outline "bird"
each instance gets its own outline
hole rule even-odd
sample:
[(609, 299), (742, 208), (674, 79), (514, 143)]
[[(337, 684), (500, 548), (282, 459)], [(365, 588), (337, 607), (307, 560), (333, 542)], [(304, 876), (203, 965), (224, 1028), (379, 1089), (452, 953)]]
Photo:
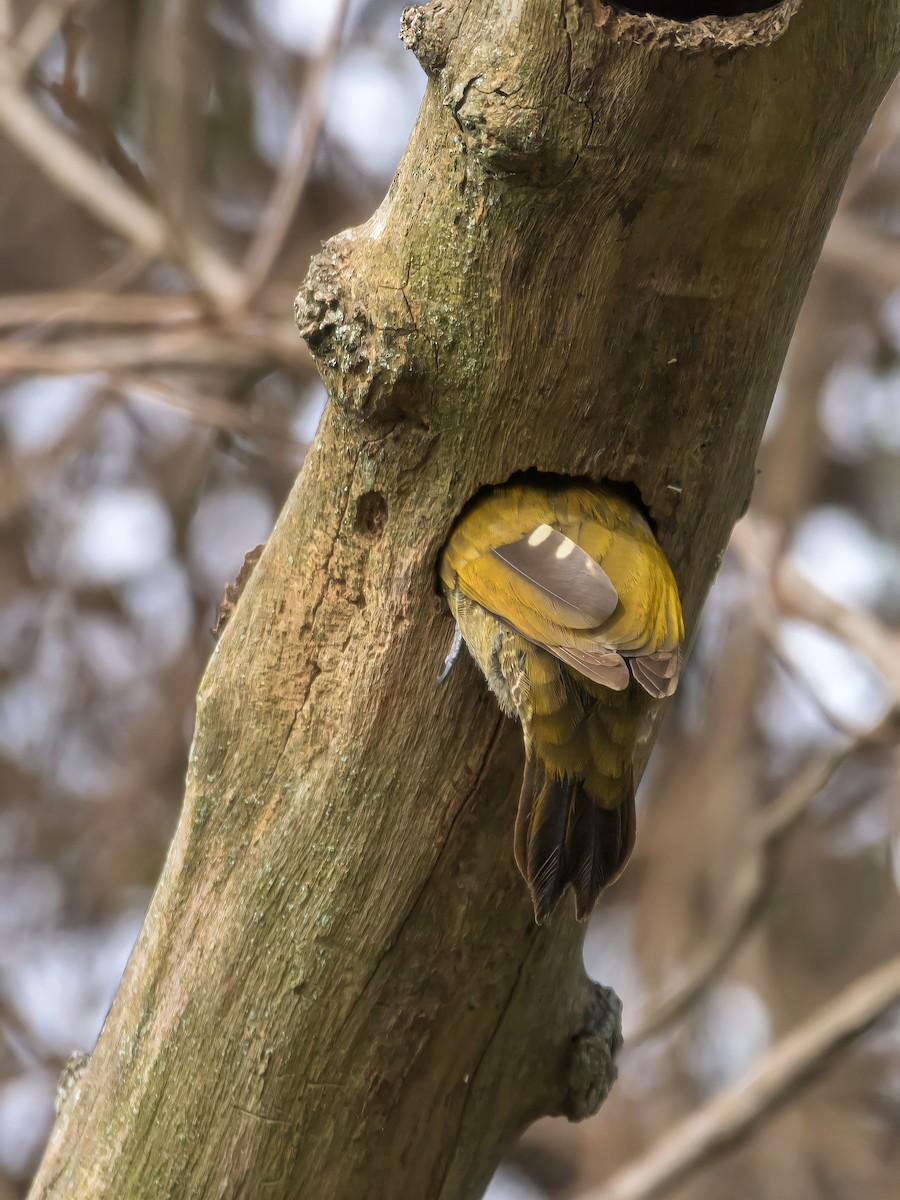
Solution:
[(642, 509), (619, 489), (590, 482), (513, 482), (485, 490), (462, 512), (439, 556), (438, 576), (456, 625), (454, 642), (439, 679), (445, 679), (464, 641), (505, 715), (519, 719), (524, 734), (525, 766), (514, 832), (515, 861), (529, 888), (538, 925), (548, 920), (571, 885), (578, 920), (587, 919), (604, 888), (618, 877), (631, 855), (635, 840), (634, 755), (650, 707), (675, 692), (682, 666), (683, 618), (677, 581)]

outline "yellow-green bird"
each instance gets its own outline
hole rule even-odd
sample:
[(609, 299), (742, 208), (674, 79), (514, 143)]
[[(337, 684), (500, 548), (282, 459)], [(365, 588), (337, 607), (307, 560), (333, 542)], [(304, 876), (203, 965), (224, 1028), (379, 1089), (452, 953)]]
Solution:
[(442, 552), (438, 570), (458, 631), (444, 671), (445, 675), (463, 639), (507, 715), (519, 718), (524, 731), (526, 765), (515, 829), (515, 859), (531, 891), (537, 922), (548, 919), (569, 883), (574, 888), (577, 918), (587, 918), (604, 887), (617, 877), (632, 852), (635, 830), (633, 767), (634, 750), (650, 698), (671, 696), (677, 686), (684, 632), (679, 592), (672, 571), (645, 517), (632, 502), (599, 485), (510, 485), (491, 489), (461, 516)]

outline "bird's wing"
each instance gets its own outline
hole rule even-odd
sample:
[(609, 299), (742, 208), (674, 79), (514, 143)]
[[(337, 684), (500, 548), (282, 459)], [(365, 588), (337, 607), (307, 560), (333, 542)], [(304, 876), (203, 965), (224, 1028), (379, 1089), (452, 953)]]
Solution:
[(603, 567), (572, 539), (544, 523), (516, 541), (491, 548), (477, 558), (463, 565), (456, 579), (463, 592), (530, 641), (543, 646), (580, 673), (615, 691), (628, 687), (629, 677), (623, 658), (589, 632), (603, 626), (618, 606), (618, 595)]
[(463, 564), (458, 571), (457, 580), (462, 591), (504, 621), (516, 627), (529, 639), (543, 643), (553, 629), (586, 631), (603, 624), (618, 605), (618, 596), (603, 568), (572, 540), (544, 523), (514, 542), (491, 547), (477, 558)]
[(582, 507), (576, 512), (557, 515), (558, 529), (545, 521), (518, 528), (510, 541), (495, 545), (488, 532), (502, 526), (498, 512), (496, 522), (485, 519), (477, 537), (468, 535), (455, 562), (456, 586), (466, 595), (530, 641), (544, 647), (577, 672), (612, 690), (625, 690), (632, 676), (653, 697), (669, 696), (676, 688), (680, 664), (679, 647), (683, 634), (677, 586), (662, 551), (643, 519), (607, 521), (600, 512), (592, 518)]
[(581, 674), (594, 681), (615, 691), (622, 691), (626, 689), (630, 681), (628, 666), (621, 655), (605, 647), (598, 647), (594, 650), (577, 648), (556, 644), (547, 647), (554, 655)]
[[(638, 684), (653, 698), (665, 698), (676, 691), (681, 665), (681, 647), (684, 631), (678, 588), (663, 552), (645, 523), (636, 521), (631, 527), (621, 526), (612, 537), (608, 528), (600, 522), (582, 521), (577, 535), (579, 543), (589, 555), (597, 555), (618, 593), (621, 603), (602, 629), (595, 632), (606, 647), (622, 656)], [(578, 649), (591, 649), (576, 635)]]

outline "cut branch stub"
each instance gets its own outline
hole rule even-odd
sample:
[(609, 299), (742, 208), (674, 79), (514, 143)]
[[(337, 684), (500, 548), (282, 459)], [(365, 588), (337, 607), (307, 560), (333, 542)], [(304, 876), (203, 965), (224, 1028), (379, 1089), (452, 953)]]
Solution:
[(424, 369), (433, 368), (433, 356), (426, 340), (419, 334), (402, 285), (370, 285), (367, 273), (357, 270), (357, 237), (363, 240), (363, 230), (346, 232), (329, 240), (311, 263), (308, 276), (295, 301), (295, 319), (301, 334), (307, 342), (332, 399), (345, 416), (364, 420), (378, 427), (390, 427), (405, 419), (427, 427), (427, 414), (422, 403), (421, 375)]
[[(585, 106), (566, 95), (565, 85), (570, 49), (566, 28), (560, 24), (549, 55), (547, 43), (522, 43), (515, 52), (509, 50), (499, 29), (496, 37), (487, 38), (475, 47), (454, 36), (461, 20), (449, 0), (435, 0), (431, 4), (404, 10), (400, 38), (416, 55), (427, 74), (438, 84), (442, 102), (452, 113), (467, 148), (486, 171), (496, 174), (525, 175), (531, 182), (548, 185), (561, 180), (571, 168), (582, 145), (591, 132), (592, 116)], [(507, 16), (498, 11), (497, 20), (501, 23)]]
[[(593, 127), (593, 116), (587, 105), (568, 94), (572, 46), (565, 23), (552, 24), (549, 38), (506, 41), (502, 28), (473, 47), (452, 38), (446, 48), (438, 83), (443, 104), (450, 110), (474, 161), (490, 174), (523, 177), (535, 185), (551, 186), (562, 181), (572, 168)], [(516, 22), (516, 14), (498, 10), (497, 24)]]
[(559, 1113), (572, 1121), (583, 1120), (595, 1114), (606, 1099), (617, 1076), (616, 1058), (623, 1045), (621, 1029), (621, 1002), (615, 992), (610, 989), (589, 982), (587, 1000), (582, 1028), (572, 1036), (568, 1070), (567, 1087)]
[(453, 6), (445, 0), (433, 0), (429, 5), (407, 7), (402, 13), (400, 39), (415, 55), (429, 77), (436, 77), (444, 67), (449, 44), (453, 34), (452, 24)]

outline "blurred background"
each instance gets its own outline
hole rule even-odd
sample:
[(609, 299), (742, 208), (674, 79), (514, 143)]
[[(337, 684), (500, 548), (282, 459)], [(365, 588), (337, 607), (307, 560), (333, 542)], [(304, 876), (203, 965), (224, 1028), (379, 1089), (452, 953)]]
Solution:
[[(0, 842), (0, 1200), (23, 1196), (52, 1122), (56, 1080), (69, 1053), (91, 1048), (135, 937), (178, 815), (198, 678), (211, 649), (216, 607), (247, 553), (266, 538), (317, 425), (325, 394), (291, 319), (292, 297), (322, 239), (369, 216), (388, 186), (421, 99), (425, 76), (398, 40), (400, 0), (0, 0)], [(617, 1087), (598, 1118), (578, 1126), (544, 1120), (527, 1133), (491, 1185), (491, 1200), (612, 1196), (604, 1183), (630, 1163), (652, 1162), (664, 1136), (677, 1143), (697, 1108), (715, 1115), (731, 1088), (751, 1097), (781, 1040), (795, 1029), (828, 1031), (831, 1001), (900, 951), (897, 706), (900, 679), (900, 94), (888, 97), (861, 151), (796, 332), (763, 448), (757, 490), (710, 597), (696, 649), (641, 789), (639, 852), (587, 931), (586, 966), (624, 998), (627, 1042)], [(786, 1102), (723, 1156), (702, 1155), (678, 1182), (652, 1194), (708, 1199), (895, 1198), (900, 1170), (900, 1017), (888, 1013), (807, 1084), (782, 1087)]]

